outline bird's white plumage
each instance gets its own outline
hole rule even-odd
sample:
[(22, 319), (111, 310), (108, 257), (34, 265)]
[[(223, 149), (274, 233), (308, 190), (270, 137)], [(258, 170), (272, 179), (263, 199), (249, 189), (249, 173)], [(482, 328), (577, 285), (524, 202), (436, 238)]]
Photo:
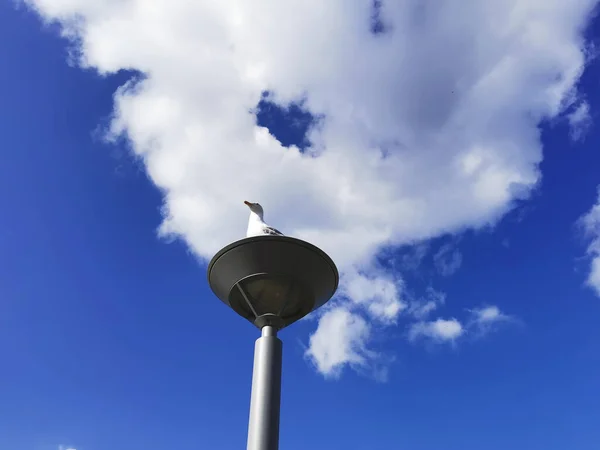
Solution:
[(245, 203), (250, 209), (250, 214), (246, 236), (247, 237), (266, 235), (284, 235), (280, 231), (268, 225), (264, 221), (264, 213), (263, 209), (260, 204), (256, 203), (251, 203), (246, 201)]

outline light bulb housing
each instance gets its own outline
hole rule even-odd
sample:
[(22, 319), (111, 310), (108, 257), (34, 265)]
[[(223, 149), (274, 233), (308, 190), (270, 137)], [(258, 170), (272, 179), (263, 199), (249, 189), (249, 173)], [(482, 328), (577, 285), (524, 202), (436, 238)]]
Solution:
[(248, 320), (259, 328), (269, 325), (281, 329), (290, 325), (326, 303), (334, 295), (339, 283), (339, 274), (334, 262), (326, 253), (310, 243), (287, 236), (269, 236), (265, 235), (246, 238), (232, 243), (220, 250), (210, 261), (207, 272), (209, 285), (218, 298), (238, 314)]

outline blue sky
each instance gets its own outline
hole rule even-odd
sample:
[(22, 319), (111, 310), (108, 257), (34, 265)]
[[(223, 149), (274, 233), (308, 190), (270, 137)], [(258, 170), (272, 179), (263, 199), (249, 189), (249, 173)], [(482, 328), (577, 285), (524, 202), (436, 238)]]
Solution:
[[(210, 225), (199, 237), (188, 231), (175, 213), (175, 238), (156, 235), (164, 219), (163, 196), (178, 190), (156, 174), (146, 175), (147, 163), (123, 137), (110, 144), (102, 141), (113, 112), (116, 90), (135, 75), (129, 70), (100, 76), (94, 67), (112, 65), (90, 50), (90, 69), (68, 61), (70, 43), (61, 37), (58, 24), (43, 24), (34, 12), (4, 1), (0, 6), (0, 128), (2, 138), (0, 244), (0, 352), (3, 362), (0, 372), (0, 448), (8, 450), (82, 450), (244, 448), (246, 438), (253, 346), (258, 331), (226, 309), (210, 292), (205, 279), (204, 252), (209, 253)], [(333, 362), (320, 358), (313, 336), (325, 321), (307, 320), (283, 331), (284, 362), (280, 448), (285, 449), (462, 449), (592, 450), (600, 446), (600, 352), (600, 300), (586, 282), (594, 253), (586, 254), (590, 239), (576, 223), (596, 202), (600, 183), (599, 128), (595, 125), (600, 97), (600, 67), (594, 58), (576, 82), (579, 100), (558, 114), (541, 120), (543, 155), (540, 180), (525, 199), (485, 214), (498, 217), (487, 224), (466, 213), (462, 222), (451, 225), (428, 215), (420, 226), (433, 230), (415, 245), (419, 233), (409, 228), (410, 244), (399, 238), (378, 250), (374, 261), (355, 269), (374, 284), (382, 280), (394, 286), (392, 304), (402, 310), (397, 317), (376, 317), (355, 305), (379, 302), (349, 286), (335, 306), (359, 319), (345, 323), (369, 326), (356, 348)], [(285, 146), (332, 142), (305, 133), (313, 110), (327, 122), (327, 98), (312, 102), (311, 91), (290, 110), (278, 106), (290, 99), (285, 83), (275, 80), (271, 103), (263, 103), (257, 121)], [(589, 107), (592, 124), (580, 139), (574, 141), (567, 117), (584, 100)], [(447, 338), (412, 332), (439, 319), (459, 321), (462, 333)], [(409, 312), (428, 299), (428, 291), (446, 298), (426, 320)], [(471, 311), (495, 305), (504, 317), (485, 328)], [(247, 212), (239, 197), (239, 211), (230, 226), (244, 236)], [(442, 248), (460, 256), (446, 273), (440, 267)], [(127, 123), (136, 146), (146, 139), (133, 120)], [(273, 196), (275, 226), (289, 216)], [(63, 6), (47, 1), (38, 3), (50, 18)], [(598, 41), (597, 25), (586, 21), (586, 41)], [(306, 192), (290, 186), (288, 196), (313, 202)], [(336, 227), (334, 222), (315, 222), (314, 228)], [(210, 177), (208, 170), (195, 173), (195, 178)], [(339, 253), (354, 268), (354, 257)], [(128, 68), (144, 70), (145, 60)], [(380, 130), (375, 138), (387, 139), (388, 133)], [(237, 182), (219, 174), (223, 184)]]

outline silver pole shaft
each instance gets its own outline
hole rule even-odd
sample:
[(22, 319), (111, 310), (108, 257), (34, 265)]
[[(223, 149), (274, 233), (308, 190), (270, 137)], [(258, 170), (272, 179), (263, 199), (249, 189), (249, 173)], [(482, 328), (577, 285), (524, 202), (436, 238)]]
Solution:
[(262, 330), (262, 336), (255, 342), (255, 350), (252, 383), (249, 424), (248, 433), (247, 450), (278, 450), (281, 388), (282, 354), (282, 342), (278, 339), (276, 329), (270, 326), (264, 326)]

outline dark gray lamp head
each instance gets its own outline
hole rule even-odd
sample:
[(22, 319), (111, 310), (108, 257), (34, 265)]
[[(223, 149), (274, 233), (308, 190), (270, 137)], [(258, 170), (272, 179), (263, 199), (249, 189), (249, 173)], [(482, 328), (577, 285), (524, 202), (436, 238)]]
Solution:
[(281, 329), (300, 319), (327, 302), (333, 295), (338, 287), (339, 275), (336, 266), (329, 256), (315, 246), (304, 241), (286, 236), (256, 236), (237, 241), (220, 250), (212, 259), (208, 267), (208, 280), (211, 288), (218, 298), (240, 315), (261, 328), (268, 325)]

